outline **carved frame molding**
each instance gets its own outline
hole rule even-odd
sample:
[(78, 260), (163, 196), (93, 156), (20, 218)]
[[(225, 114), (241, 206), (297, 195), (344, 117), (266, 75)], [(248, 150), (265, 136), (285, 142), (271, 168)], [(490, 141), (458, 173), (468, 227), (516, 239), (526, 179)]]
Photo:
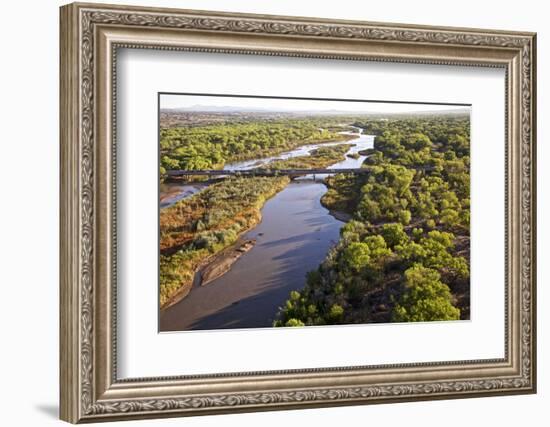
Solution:
[[(61, 419), (74, 422), (245, 411), (474, 396), (507, 393), (534, 393), (536, 380), (535, 301), (535, 194), (535, 34), (344, 21), (86, 4), (71, 4), (61, 8), (61, 275)], [(116, 287), (102, 279), (110, 277), (116, 282), (116, 259), (112, 259), (116, 242), (116, 202), (114, 137), (116, 126), (116, 49), (122, 47), (183, 50), (342, 59), (505, 67), (507, 71), (507, 239), (507, 301), (506, 358), (497, 360), (268, 372), (168, 378), (150, 378), (122, 381), (116, 379)], [(293, 387), (284, 386), (289, 379), (300, 385)]]

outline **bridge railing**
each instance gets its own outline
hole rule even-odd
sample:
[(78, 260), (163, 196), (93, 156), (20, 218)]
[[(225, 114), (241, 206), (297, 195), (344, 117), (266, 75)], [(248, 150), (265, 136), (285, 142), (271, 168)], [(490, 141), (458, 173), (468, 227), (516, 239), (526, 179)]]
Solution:
[[(285, 175), (295, 177), (307, 175), (323, 175), (346, 174), (370, 174), (371, 168), (336, 168), (314, 169), (279, 169), (257, 168), (256, 169), (236, 170), (168, 170), (165, 176), (171, 178), (197, 176), (216, 177), (237, 176), (244, 177), (267, 176), (283, 176)], [(425, 167), (418, 167), (413, 169), (424, 171), (433, 171), (437, 168), (430, 166)]]
[(171, 170), (167, 171), (167, 176), (172, 177), (195, 176), (271, 176), (278, 176), (287, 175), (294, 176), (316, 174), (314, 175), (331, 174), (361, 174), (370, 173), (369, 169), (363, 168), (343, 168), (337, 169), (333, 168), (323, 169), (271, 169), (263, 168), (261, 169), (233, 170)]

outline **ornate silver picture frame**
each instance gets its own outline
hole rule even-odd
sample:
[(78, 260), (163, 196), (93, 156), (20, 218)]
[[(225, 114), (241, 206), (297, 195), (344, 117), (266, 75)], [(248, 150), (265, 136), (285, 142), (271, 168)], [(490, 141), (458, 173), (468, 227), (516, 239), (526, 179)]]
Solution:
[[(76, 3), (61, 7), (60, 70), (61, 201), (60, 208), (60, 418), (71, 423), (314, 407), (530, 393), (536, 392), (536, 127), (536, 34), (530, 33), (271, 16)], [(116, 149), (117, 123), (116, 72), (117, 52), (121, 49), (141, 49), (270, 56), (418, 64), (439, 64), (449, 66), (498, 67), (505, 71), (505, 174), (501, 177), (505, 186), (505, 250), (504, 295), (504, 358), (429, 362), (280, 370), (162, 377), (119, 378), (117, 363), (117, 268)]]

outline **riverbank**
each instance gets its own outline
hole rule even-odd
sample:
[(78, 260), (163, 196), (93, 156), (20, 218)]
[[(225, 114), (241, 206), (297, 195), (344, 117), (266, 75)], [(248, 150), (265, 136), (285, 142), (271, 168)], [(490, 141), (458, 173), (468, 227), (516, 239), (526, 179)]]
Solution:
[(209, 183), (205, 182), (203, 183), (197, 182), (191, 183), (172, 181), (161, 184), (162, 187), (159, 196), (159, 202), (161, 208), (166, 207), (165, 205), (171, 201), (176, 202), (183, 198), (188, 197), (200, 191), (205, 188)]
[[(299, 144), (290, 151), (280, 150), (273, 151), (266, 157), (257, 158), (239, 159), (225, 164), (223, 169), (234, 170), (247, 170), (262, 167), (272, 167), (272, 163), (285, 162), (294, 158), (303, 158), (308, 157), (320, 148), (326, 148), (344, 144), (348, 141), (357, 139), (360, 134), (346, 132), (338, 134), (338, 138), (327, 139), (318, 141), (304, 141), (304, 144)], [(205, 176), (204, 178), (194, 177), (192, 181), (180, 178), (167, 177), (161, 181), (161, 187), (159, 196), (161, 209), (167, 208), (177, 202), (191, 196), (202, 189), (216, 181), (209, 181)], [(279, 165), (274, 167), (282, 168), (284, 166)], [(303, 167), (311, 167), (311, 165), (303, 165)], [(202, 187), (197, 190), (198, 185)]]
[(279, 307), (283, 305), (290, 291), (304, 287), (306, 273), (316, 268), (339, 239), (339, 233), (342, 223), (329, 214), (319, 201), (326, 189), (322, 182), (310, 180), (295, 180), (266, 202), (261, 211), (262, 219), (260, 223), (241, 237), (243, 241), (252, 240), (256, 242), (253, 248), (245, 253), (222, 275), (204, 286), (199, 286), (197, 281), (190, 293), (178, 303), (160, 311), (160, 331), (207, 330), (233, 328), (271, 327)]
[[(350, 133), (325, 129), (307, 120), (290, 120), (282, 122), (231, 123), (193, 127), (186, 126), (165, 128), (161, 122), (160, 151), (160, 183), (164, 182), (166, 178), (166, 171), (176, 169), (224, 169), (228, 164), (243, 162), (252, 159), (270, 158), (302, 146), (346, 141), (354, 137)], [(200, 153), (199, 160), (193, 157)]]
[(240, 239), (234, 244), (204, 260), (197, 266), (193, 274), (193, 278), (192, 282), (181, 286), (164, 304), (161, 308), (163, 310), (177, 303), (187, 296), (193, 287), (204, 286), (225, 274), (240, 257), (253, 248), (256, 242), (255, 240), (244, 240)]
[(358, 199), (357, 195), (361, 193), (361, 188), (365, 182), (365, 178), (363, 177), (336, 175), (325, 178), (325, 183), (327, 187), (327, 191), (321, 199), (322, 205), (330, 211), (343, 218), (347, 218), (346, 222), (352, 218), (358, 203)]
[[(161, 211), (160, 222), (161, 234), (160, 245), (161, 257), (160, 261), (161, 307), (165, 307), (168, 302), (173, 300), (173, 295), (178, 295), (179, 299), (183, 298), (190, 292), (196, 272), (201, 267), (204, 260), (235, 243), (241, 234), (255, 227), (261, 219), (260, 210), (266, 201), (284, 188), (290, 181), (288, 177), (267, 178), (262, 176), (253, 178), (231, 178), (212, 185), (189, 199), (185, 199)], [(342, 159), (349, 146), (345, 145), (337, 145), (313, 150), (310, 156), (299, 157), (278, 162), (275, 167), (287, 167), (293, 165), (306, 163), (311, 166), (324, 167)]]
[[(160, 251), (160, 304), (161, 308), (166, 307), (169, 302), (173, 303), (175, 294), (180, 301), (190, 292), (197, 272), (206, 260), (237, 242), (240, 235), (252, 229), (260, 222), (261, 216), (260, 210), (266, 201), (285, 188), (290, 181), (288, 177), (254, 177), (252, 178), (229, 178), (219, 183), (212, 185), (189, 199), (185, 199), (168, 208), (161, 210), (160, 222), (161, 228)], [(276, 168), (299, 167), (316, 167), (323, 168), (345, 159), (345, 154), (352, 145), (345, 144), (319, 148), (312, 151), (310, 155), (275, 162), (270, 166)], [(237, 259), (230, 263), (222, 262), (227, 268), (219, 268), (217, 278), (228, 271)]]
[(291, 181), (286, 177), (257, 177), (253, 178), (232, 178), (213, 185), (195, 195), (161, 211), (160, 218), (160, 306), (164, 307), (173, 295), (185, 293), (190, 290), (197, 270), (207, 259), (238, 241), (241, 235), (258, 224), (261, 218), (260, 210), (266, 201), (283, 189)]
[(326, 168), (338, 161), (344, 159), (346, 154), (354, 144), (340, 144), (338, 145), (317, 148), (311, 151), (309, 156), (296, 157), (283, 160), (279, 160), (269, 163), (268, 167), (272, 169), (321, 169)]
[(309, 274), (305, 287), (290, 294), (279, 313), (275, 326), (290, 326), (428, 321), (466, 320), (470, 317), (469, 226), (470, 213), (469, 138), (469, 117), (416, 118), (368, 122), (363, 125), (366, 132), (379, 134), (373, 148), (363, 149), (358, 153), (369, 157), (364, 161), (371, 172), (367, 175), (348, 176), (336, 175), (327, 179), (328, 190), (322, 199), (323, 205), (333, 211), (347, 212), (354, 217), (341, 230), (341, 239), (318, 268)]
[(330, 210), (329, 208), (329, 214), (335, 218), (336, 219), (343, 222), (348, 222), (353, 218), (352, 214), (346, 212), (335, 210)]
[(229, 271), (231, 267), (240, 257), (253, 248), (256, 242), (255, 240), (247, 240), (243, 242), (239, 242), (231, 247), (221, 252), (204, 268), (199, 273), (198, 284), (201, 286), (205, 286)]

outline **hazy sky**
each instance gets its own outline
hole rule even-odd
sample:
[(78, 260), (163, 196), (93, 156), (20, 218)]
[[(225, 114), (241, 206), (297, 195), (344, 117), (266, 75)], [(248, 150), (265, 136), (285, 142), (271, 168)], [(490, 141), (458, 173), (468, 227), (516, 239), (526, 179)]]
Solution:
[(233, 107), (249, 110), (296, 111), (323, 111), (330, 110), (347, 111), (355, 113), (361, 112), (380, 113), (392, 113), (445, 110), (464, 110), (466, 106), (446, 105), (394, 103), (374, 102), (325, 101), (321, 100), (304, 100), (261, 98), (250, 98), (218, 96), (201, 96), (161, 94), (160, 99), (160, 109), (199, 107)]

